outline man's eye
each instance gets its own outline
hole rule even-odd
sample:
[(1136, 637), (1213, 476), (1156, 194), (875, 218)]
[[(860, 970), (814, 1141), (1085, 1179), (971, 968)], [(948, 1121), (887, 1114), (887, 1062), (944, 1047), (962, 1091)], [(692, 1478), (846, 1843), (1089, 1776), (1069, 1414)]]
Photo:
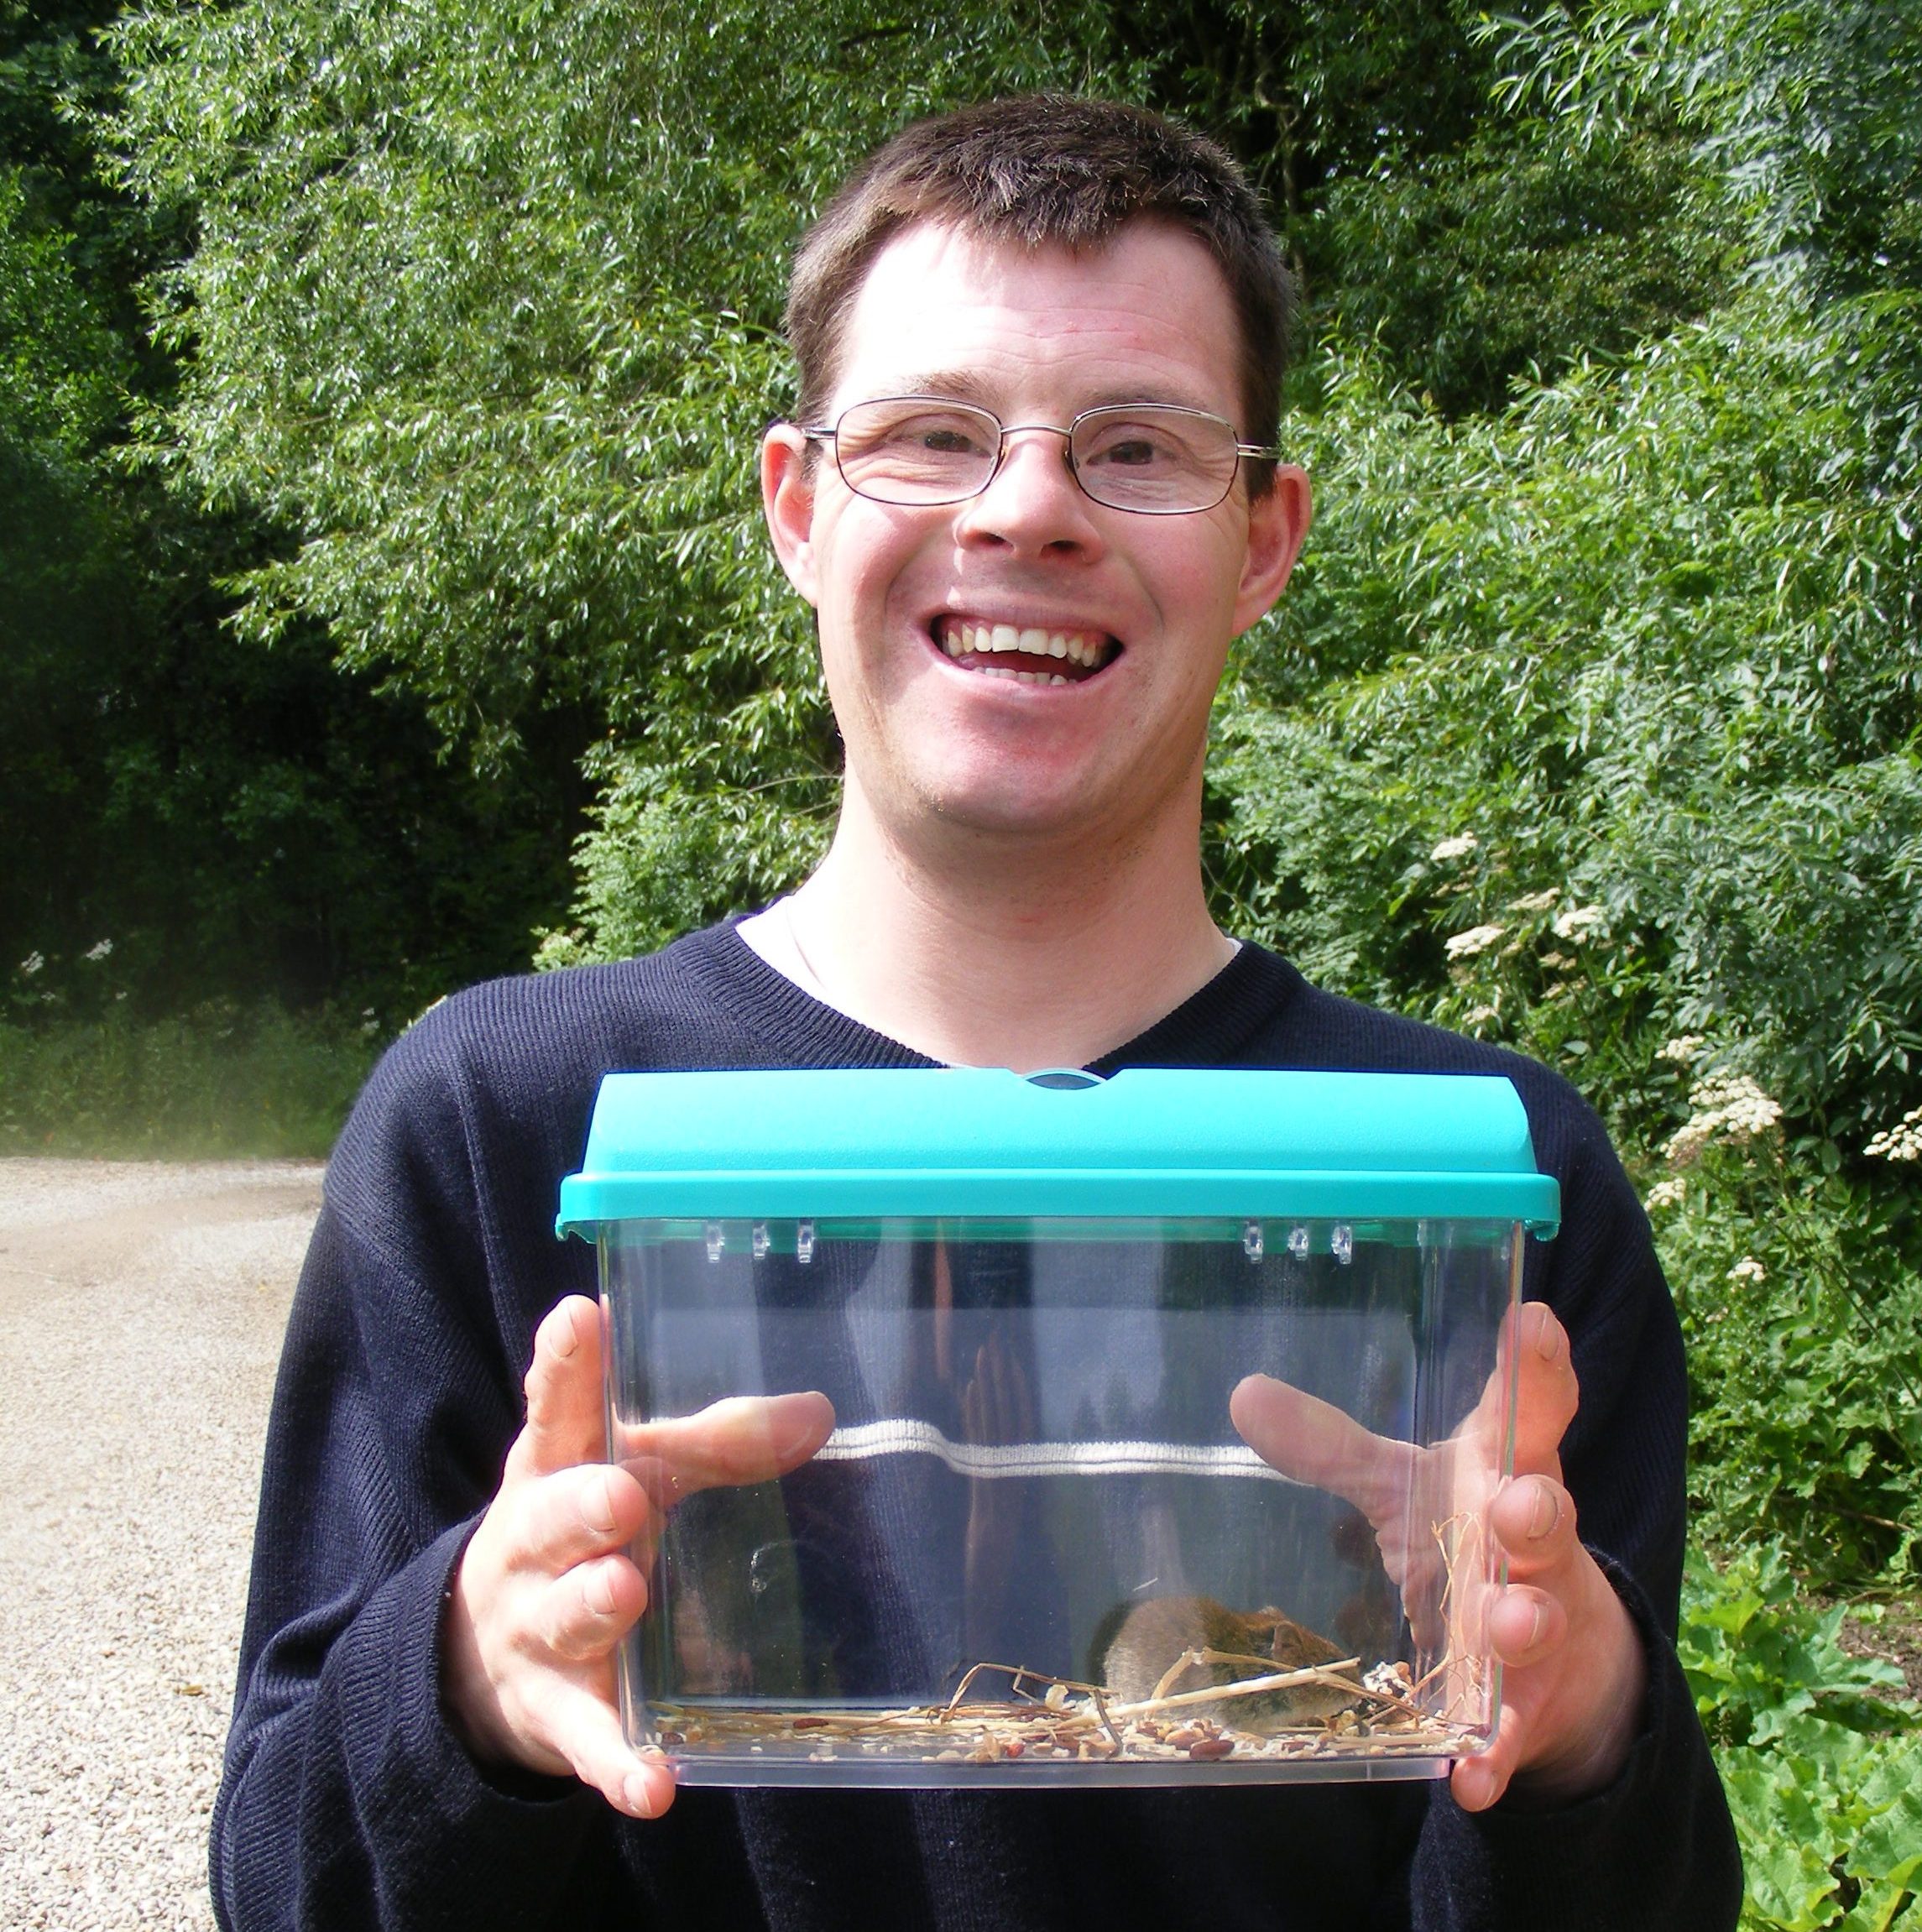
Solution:
[(1087, 447), (1076, 458), (1084, 465), (1138, 471), (1167, 467), (1182, 462), (1186, 453), (1178, 438), (1157, 428), (1134, 422), (1102, 425), (1094, 435), (1084, 436)]
[(916, 431), (914, 440), (917, 446), (934, 454), (972, 455), (979, 453), (982, 446), (979, 435), (965, 428), (948, 424), (934, 424), (920, 426)]

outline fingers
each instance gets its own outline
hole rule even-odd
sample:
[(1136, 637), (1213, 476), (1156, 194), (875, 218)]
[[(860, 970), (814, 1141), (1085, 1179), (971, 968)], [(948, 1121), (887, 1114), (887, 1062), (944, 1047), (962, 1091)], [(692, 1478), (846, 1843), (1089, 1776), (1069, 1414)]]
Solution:
[(1490, 1525), (1507, 1561), (1510, 1582), (1495, 1594), (1488, 1606), (1486, 1629), (1490, 1645), (1504, 1665), (1522, 1669), (1545, 1660), (1564, 1642), (1570, 1627), (1565, 1600), (1578, 1581), (1574, 1574), (1576, 1559), (1589, 1562), (1578, 1543), (1574, 1501), (1559, 1484), (1538, 1475), (1512, 1478), (1498, 1491), (1490, 1507)]
[(785, 1474), (814, 1455), (832, 1433), (836, 1418), (827, 1397), (810, 1391), (774, 1397), (726, 1398), (689, 1417), (635, 1425), (624, 1433), (622, 1461), (663, 1509), (687, 1496), (715, 1486), (756, 1483)]
[(1010, 1354), (995, 1330), (977, 1350), (974, 1373), (962, 1392), (961, 1408), (964, 1437), (969, 1442), (1001, 1444), (1028, 1441), (1035, 1428), (1033, 1402), (1027, 1379), (1018, 1360)]
[(659, 1817), (672, 1801), (675, 1788), (671, 1770), (662, 1757), (637, 1753), (627, 1744), (614, 1706), (605, 1697), (573, 1683), (557, 1685), (545, 1715), (553, 1750), (582, 1782), (599, 1790), (611, 1805), (627, 1815), (644, 1820)]
[(527, 1420), (508, 1456), (501, 1486), (463, 1553), (450, 1591), (442, 1632), (443, 1704), (477, 1756), (549, 1772), (572, 1772), (627, 1815), (657, 1817), (673, 1799), (673, 1778), (665, 1762), (629, 1747), (614, 1705), (614, 1650), (647, 1606), (645, 1543), (674, 1499), (712, 1486), (765, 1481), (812, 1456), (833, 1430), (835, 1417), (825, 1397), (812, 1393), (723, 1401), (693, 1417), (639, 1426), (628, 1433), (629, 1467), (607, 1463), (601, 1312), (591, 1300), (574, 1296), (558, 1303), (540, 1324), (526, 1378)]
[(629, 1746), (612, 1705), (587, 1691), (571, 1689), (556, 1714), (556, 1727), (569, 1746), (566, 1754), (582, 1785), (593, 1785), (615, 1809), (632, 1818), (658, 1818), (674, 1801), (674, 1773), (665, 1760), (650, 1752), (645, 1757)]
[(1522, 1669), (1545, 1660), (1565, 1641), (1569, 1628), (1568, 1615), (1560, 1600), (1546, 1591), (1511, 1585), (1500, 1594), (1488, 1611), (1487, 1628), (1490, 1644), (1503, 1664)]
[(647, 1591), (637, 1567), (625, 1558), (612, 1556), (577, 1565), (556, 1579), (547, 1592), (548, 1604), (541, 1622), (546, 1647), (558, 1658), (572, 1663), (591, 1663), (608, 1657), (645, 1606)]
[(1500, 1715), (1495, 1736), (1484, 1752), (1457, 1761), (1450, 1778), (1450, 1791), (1456, 1804), (1465, 1811), (1475, 1812), (1488, 1809), (1502, 1797), (1525, 1754), (1528, 1727), (1525, 1715), (1512, 1704), (1506, 1704)]
[(602, 1371), (602, 1318), (598, 1306), (583, 1297), (572, 1295), (551, 1309), (536, 1330), (533, 1360), (525, 1379), (527, 1423), (510, 1452), (507, 1470), (509, 1478), (543, 1474), (605, 1459), (606, 1447)]
[(595, 1463), (557, 1471), (504, 1491), (501, 1503), (508, 1517), (504, 1527), (515, 1566), (553, 1574), (594, 1558), (624, 1550), (639, 1538), (649, 1518), (650, 1506), (645, 1491), (628, 1471)]
[(1426, 1644), (1440, 1641), (1440, 1565), (1428, 1524), (1449, 1518), (1456, 1506), (1444, 1495), (1451, 1474), (1447, 1459), (1426, 1455), (1414, 1445), (1373, 1434), (1346, 1412), (1287, 1383), (1254, 1374), (1239, 1382), (1230, 1395), (1230, 1417), (1244, 1439), (1270, 1465), (1293, 1479), (1338, 1495), (1365, 1513), (1373, 1530), (1386, 1573), (1400, 1591), (1418, 1641)]
[(1635, 1736), (1647, 1676), (1641, 1642), (1619, 1597), (1579, 1538), (1574, 1501), (1561, 1484), (1543, 1475), (1522, 1475), (1505, 1484), (1490, 1504), (1489, 1522), (1507, 1559), (1510, 1580), (1489, 1599), (1484, 1627), (1488, 1644), (1504, 1667), (1502, 1721), (1482, 1768), (1456, 1785), (1456, 1798), (1472, 1809), (1494, 1801), (1517, 1773), (1524, 1774), (1532, 1791), (1571, 1799), (1601, 1788), (1618, 1773)]
[(1559, 1482), (1542, 1475), (1517, 1475), (1502, 1486), (1490, 1506), (1490, 1524), (1509, 1560), (1511, 1575), (1536, 1580), (1566, 1564), (1577, 1548), (1576, 1512), (1572, 1497)]

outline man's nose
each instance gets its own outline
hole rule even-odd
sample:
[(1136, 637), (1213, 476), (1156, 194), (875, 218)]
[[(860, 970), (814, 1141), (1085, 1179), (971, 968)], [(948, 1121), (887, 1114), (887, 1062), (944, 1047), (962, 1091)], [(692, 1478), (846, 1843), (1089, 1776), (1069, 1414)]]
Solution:
[(1100, 529), (1089, 514), (1092, 506), (1068, 467), (1067, 431), (1044, 425), (1021, 425), (1005, 430), (1000, 463), (985, 490), (960, 506), (959, 535), (971, 541), (1005, 544), (1019, 551), (1034, 553), (1089, 551), (1100, 546)]

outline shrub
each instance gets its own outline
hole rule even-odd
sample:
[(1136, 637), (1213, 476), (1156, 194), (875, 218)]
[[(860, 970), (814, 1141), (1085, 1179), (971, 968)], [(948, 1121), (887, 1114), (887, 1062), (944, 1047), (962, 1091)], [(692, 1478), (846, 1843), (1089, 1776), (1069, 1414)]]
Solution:
[(295, 1015), (269, 1001), (250, 1008), (217, 1002), (177, 1018), (142, 1021), (114, 1010), (96, 1023), (63, 1019), (30, 1025), (0, 1024), (0, 1154), (78, 1154), (92, 1157), (322, 1156), (327, 1152), (379, 1047), (370, 1022), (330, 1014)]
[(1818, 1609), (1808, 1600), (1777, 1543), (1744, 1551), (1719, 1571), (1700, 1554), (1691, 1558), (1685, 1583), (1679, 1651), (1700, 1713), (1714, 1745), (1742, 1851), (1747, 1879), (1743, 1932), (1884, 1932), (1908, 1903), (1922, 1860), (1922, 1710), (1902, 1694), (1902, 1675), (1890, 1664), (1850, 1655), (1839, 1642), (1844, 1608)]

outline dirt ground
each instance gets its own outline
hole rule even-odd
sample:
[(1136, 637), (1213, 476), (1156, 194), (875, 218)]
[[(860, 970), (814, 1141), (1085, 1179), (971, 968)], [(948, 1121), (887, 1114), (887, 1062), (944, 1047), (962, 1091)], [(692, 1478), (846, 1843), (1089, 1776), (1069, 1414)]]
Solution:
[(204, 1843), (232, 1689), (262, 1440), (281, 1334), (319, 1196), (321, 1168), (313, 1163), (139, 1164), (0, 1159), (0, 1349), (8, 1398), (0, 1411), (0, 1919), (10, 1932), (210, 1932)]
[(1853, 1616), (1845, 1619), (1841, 1639), (1843, 1647), (1855, 1654), (1892, 1663), (1904, 1673), (1909, 1697), (1922, 1701), (1922, 1600), (1883, 1604), (1880, 1617), (1866, 1622)]

